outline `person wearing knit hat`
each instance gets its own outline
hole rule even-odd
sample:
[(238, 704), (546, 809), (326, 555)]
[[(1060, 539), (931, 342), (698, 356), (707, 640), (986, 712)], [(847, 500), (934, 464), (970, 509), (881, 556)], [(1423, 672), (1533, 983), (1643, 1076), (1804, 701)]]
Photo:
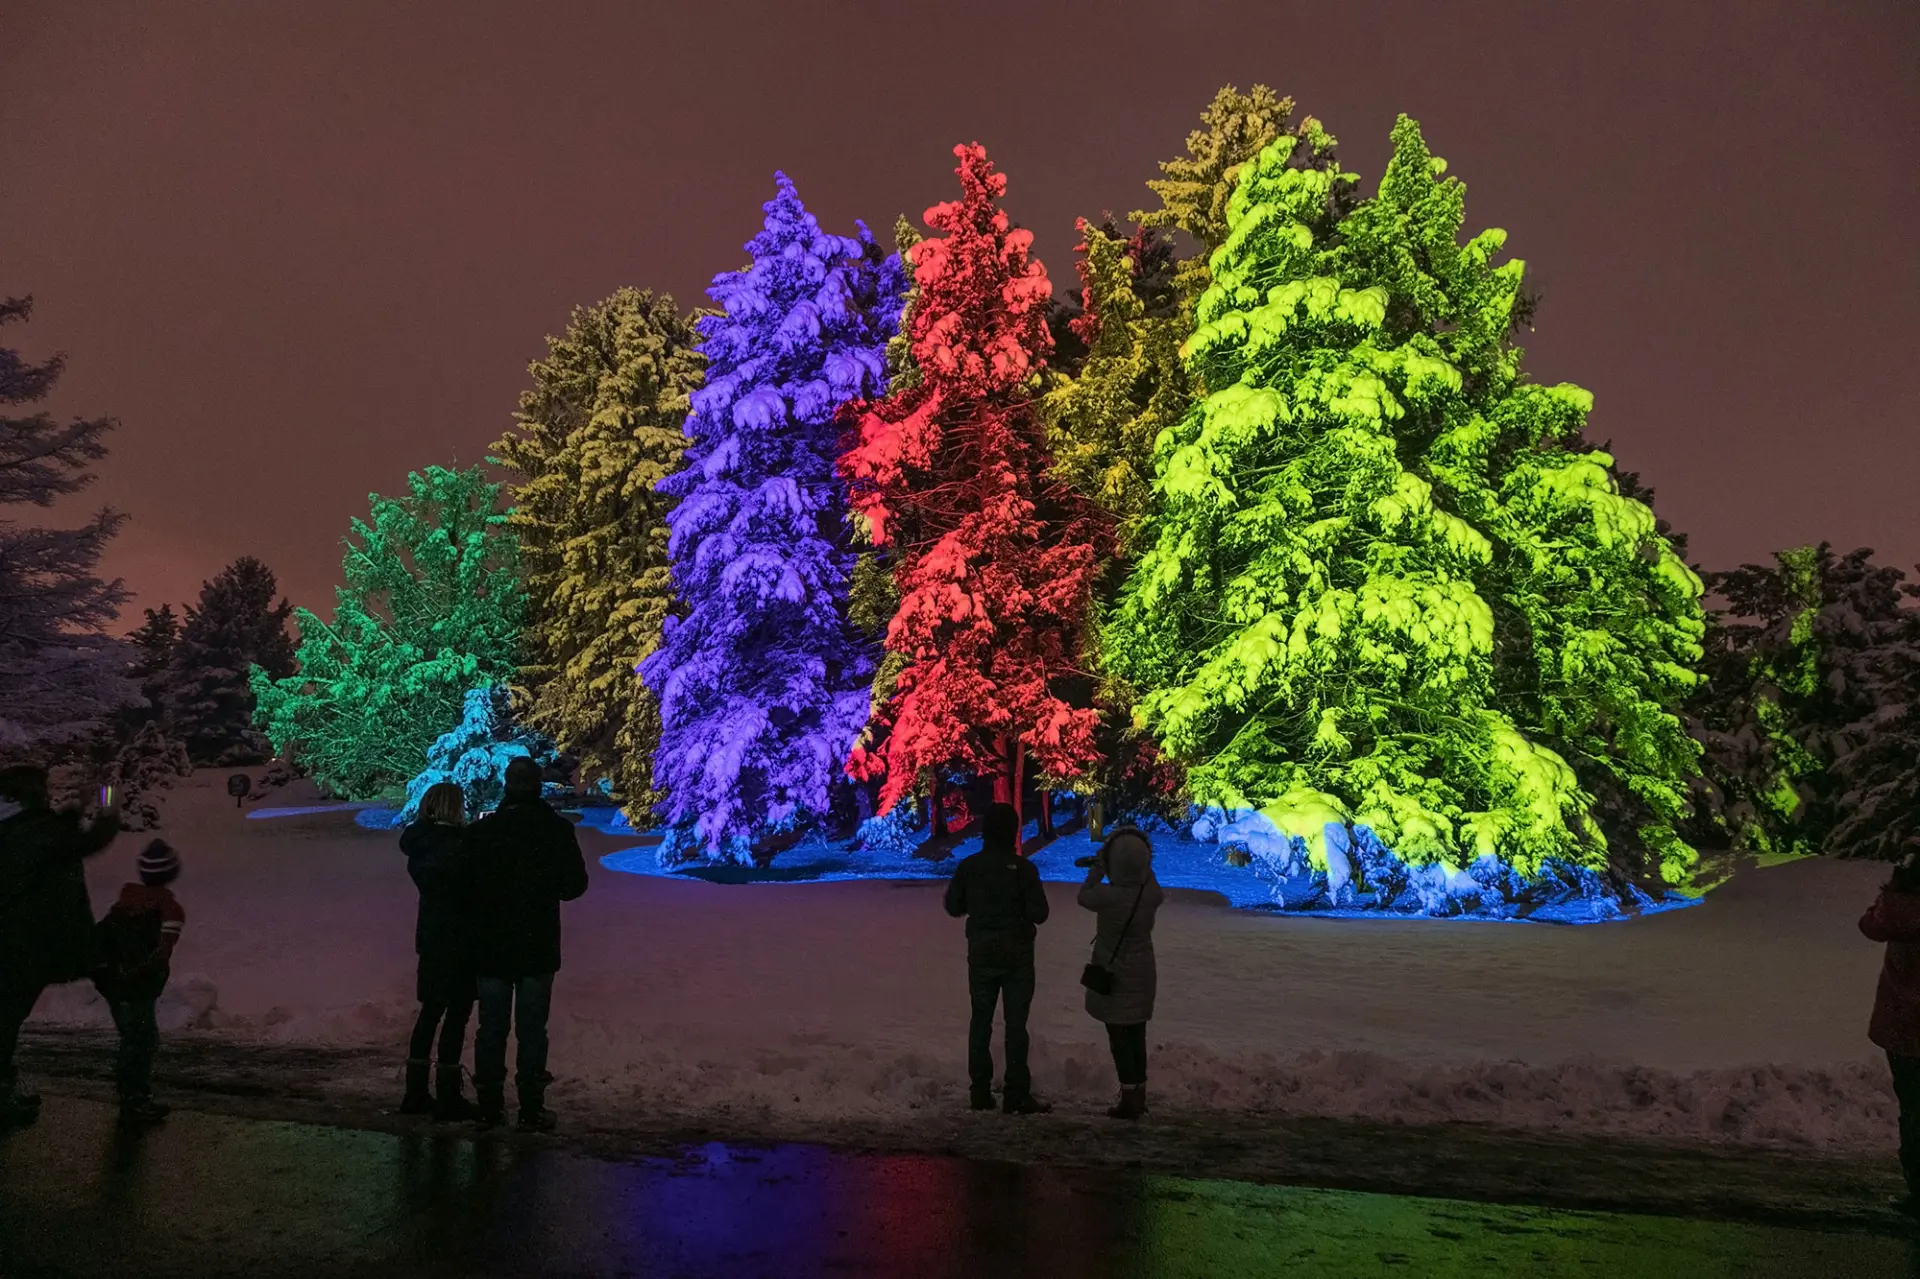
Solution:
[(108, 1003), (119, 1037), (115, 1079), (122, 1123), (137, 1126), (159, 1122), (170, 1110), (151, 1096), (152, 1065), (158, 1046), (157, 1002), (170, 976), (171, 957), (184, 927), (185, 912), (168, 886), (179, 877), (181, 866), (177, 853), (164, 840), (154, 839), (140, 852), (136, 865), (140, 882), (123, 884), (120, 896), (96, 930), (100, 960), (94, 983)]
[(142, 884), (153, 887), (164, 887), (178, 877), (180, 870), (180, 863), (177, 853), (163, 840), (154, 838), (141, 853), (137, 863), (137, 872)]
[(0, 769), (0, 1129), (32, 1122), (38, 1115), (38, 1096), (16, 1090), (15, 1053), (22, 1025), (45, 987), (87, 976), (94, 923), (83, 861), (107, 848), (119, 830), (117, 815), (109, 809), (87, 824), (77, 810), (57, 811), (50, 805), (47, 771), (31, 763)]

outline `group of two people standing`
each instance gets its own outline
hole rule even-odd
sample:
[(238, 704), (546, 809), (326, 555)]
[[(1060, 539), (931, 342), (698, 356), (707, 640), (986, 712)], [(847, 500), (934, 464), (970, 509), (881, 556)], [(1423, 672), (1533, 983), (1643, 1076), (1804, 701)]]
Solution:
[[(505, 771), (503, 797), (496, 810), (468, 826), (465, 793), (456, 783), (439, 783), (424, 793), (418, 816), (402, 833), (401, 847), (420, 895), (416, 926), (418, 1016), (410, 1040), (402, 1112), (497, 1126), (505, 1117), (506, 1048), (510, 1032), (517, 1041), (515, 1072), (519, 1128), (549, 1132), (556, 1121), (546, 1106), (548, 1022), (554, 978), (560, 967), (560, 903), (582, 897), (589, 881), (574, 826), (541, 798), (542, 770), (530, 757), (513, 759)], [(478, 1104), (463, 1096), (461, 1060), (467, 1023), (478, 1003), (473, 1074)]]
[[(1017, 848), (1018, 816), (1011, 804), (990, 805), (983, 818), (982, 850), (960, 862), (946, 892), (946, 913), (966, 919), (971, 1010), (968, 1063), (972, 1108), (995, 1109), (991, 1040), (996, 1005), (1004, 1009), (1006, 1065), (999, 1107), (1009, 1114), (1039, 1114), (1052, 1108), (1032, 1092), (1027, 1021), (1036, 988), (1035, 945), (1037, 927), (1049, 918), (1049, 905), (1036, 868)], [(1153, 1014), (1157, 985), (1157, 968), (1152, 941), (1155, 919), (1165, 895), (1153, 872), (1151, 842), (1139, 828), (1122, 822), (1089, 861), (1077, 901), (1098, 918), (1091, 961), (1082, 975), (1087, 1013), (1105, 1025), (1120, 1088), (1118, 1103), (1107, 1112), (1114, 1119), (1138, 1120), (1147, 1111), (1146, 1027)]]
[(90, 979), (105, 1001), (119, 1035), (114, 1079), (123, 1124), (146, 1125), (164, 1119), (169, 1109), (152, 1098), (151, 1077), (158, 1044), (157, 1003), (170, 977), (170, 958), (184, 926), (185, 913), (169, 887), (181, 873), (178, 855), (163, 840), (151, 840), (137, 857), (137, 880), (126, 883), (104, 919), (93, 919), (84, 862), (109, 848), (122, 827), (116, 811), (109, 805), (88, 822), (77, 808), (58, 810), (50, 803), (48, 770), (34, 763), (0, 769), (0, 1129), (33, 1123), (39, 1114), (40, 1097), (19, 1089), (15, 1060), (21, 1029), (42, 993), (50, 986)]

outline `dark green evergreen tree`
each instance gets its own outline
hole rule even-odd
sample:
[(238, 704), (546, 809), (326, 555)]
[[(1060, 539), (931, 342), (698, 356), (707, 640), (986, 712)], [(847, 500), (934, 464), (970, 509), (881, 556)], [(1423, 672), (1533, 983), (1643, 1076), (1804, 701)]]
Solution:
[[(1903, 572), (1872, 562), (1872, 550), (1861, 548), (1843, 556), (1824, 543), (1779, 552), (1771, 565), (1750, 564), (1706, 577), (1715, 605), (1705, 642), (1704, 683), (1689, 705), (1693, 733), (1705, 747), (1702, 799), (1692, 828), (1697, 841), (1765, 857), (1841, 851), (1830, 844), (1838, 824), (1858, 813), (1848, 836), (1849, 849), (1887, 821), (1883, 798), (1874, 799), (1872, 814), (1861, 811), (1870, 791), (1879, 796), (1888, 773), (1881, 757), (1904, 734), (1903, 645), (1911, 641), (1912, 619), (1901, 603)], [(1837, 761), (1852, 756), (1852, 779), (1835, 775)]]
[[(168, 732), (184, 744), (195, 766), (260, 763), (270, 753), (265, 739), (253, 728), (255, 701), (249, 674), (256, 667), (276, 681), (294, 673), (294, 650), (286, 627), (293, 608), (283, 597), (276, 605), (277, 581), (272, 571), (258, 559), (246, 555), (226, 567), (203, 587), (198, 603), (190, 606), (168, 659), (162, 700)], [(150, 626), (163, 624), (150, 614)]]
[(144, 623), (127, 637), (133, 651), (133, 659), (129, 666), (128, 676), (137, 682), (147, 705), (127, 712), (127, 722), (134, 726), (157, 719), (163, 714), (165, 675), (169, 668), (180, 631), (179, 620), (169, 604), (163, 603), (159, 609), (144, 608)]

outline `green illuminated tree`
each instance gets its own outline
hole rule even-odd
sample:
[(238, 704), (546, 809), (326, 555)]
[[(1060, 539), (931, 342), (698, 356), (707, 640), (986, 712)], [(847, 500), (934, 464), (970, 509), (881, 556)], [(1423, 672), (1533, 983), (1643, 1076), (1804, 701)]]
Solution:
[(1521, 262), (1493, 263), (1505, 233), (1490, 230), (1461, 245), (1464, 190), (1428, 152), (1416, 124), (1402, 117), (1378, 195), (1354, 204), (1339, 194), (1352, 175), (1294, 160), (1299, 138), (1278, 136), (1240, 176), (1184, 354), (1188, 375), (1210, 393), (1160, 438), (1142, 552), (1105, 632), (1107, 662), (1139, 691), (1138, 719), (1188, 771), (1195, 800), (1227, 808), (1258, 808), (1324, 866), (1327, 823), (1363, 824), (1409, 863), (1462, 866), (1487, 855), (1528, 876), (1553, 859), (1688, 885), (1696, 855), (1677, 835), (1698, 753), (1675, 711), (1697, 683), (1701, 584), (1658, 533), (1650, 510), (1617, 492), (1610, 457), (1583, 442), (1587, 391), (1528, 382), (1510, 335), (1523, 302)]
[(526, 656), (516, 681), (519, 718), (580, 760), (587, 777), (607, 777), (634, 820), (645, 820), (655, 801), (650, 772), (660, 730), (658, 705), (634, 670), (655, 649), (673, 599), (665, 518), (673, 500), (655, 489), (659, 481), (680, 468), (687, 443), (682, 430), (691, 392), (700, 386), (704, 365), (693, 324), (666, 294), (623, 288), (601, 303), (576, 309), (563, 336), (548, 338), (548, 356), (530, 366), (534, 385), (521, 396), (517, 430), (495, 444), (496, 461), (517, 473), (512, 520), (520, 538), (529, 602)]
[(251, 675), (258, 719), (278, 753), (295, 759), (331, 793), (355, 798), (396, 796), (422, 767), (433, 742), (459, 722), (467, 689), (508, 680), (514, 672), (525, 605), (515, 544), (500, 503), (501, 489), (477, 467), (461, 471), (433, 467), (407, 477), (408, 492), (399, 498), (370, 495), (370, 519), (353, 519), (331, 623), (304, 609), (294, 611), (299, 638), (297, 674), (278, 679), (256, 665)]

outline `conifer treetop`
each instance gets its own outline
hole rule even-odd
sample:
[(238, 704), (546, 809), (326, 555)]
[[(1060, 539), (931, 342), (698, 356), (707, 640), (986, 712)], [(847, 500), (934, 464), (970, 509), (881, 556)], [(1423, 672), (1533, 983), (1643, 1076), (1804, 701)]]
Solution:
[(938, 234), (911, 249), (917, 291), (904, 325), (921, 381), (854, 411), (854, 429), (840, 463), (852, 507), (863, 517), (875, 543), (888, 549), (900, 605), (886, 633), (894, 690), (847, 764), (855, 777), (884, 776), (883, 808), (910, 791), (925, 770), (955, 768), (1011, 780), (1021, 776), (1023, 751), (1049, 777), (1075, 777), (1093, 759), (1096, 712), (1061, 695), (1064, 681), (1086, 678), (1077, 649), (1105, 524), (1052, 474), (1033, 399), (1050, 345), (1045, 312), (1052, 292), (1043, 265), (1030, 257), (1031, 234), (1013, 227), (997, 203), (1007, 186), (976, 143), (955, 148), (963, 196), (928, 209), (926, 223)]
[[(1243, 96), (1231, 84), (1221, 88), (1200, 116), (1203, 127), (1188, 134), (1187, 155), (1160, 163), (1164, 178), (1146, 183), (1162, 202), (1158, 210), (1132, 212), (1128, 217), (1146, 227), (1184, 231), (1198, 243), (1198, 253), (1181, 261), (1174, 277), (1180, 295), (1189, 307), (1209, 285), (1209, 257), (1227, 240), (1231, 221), (1228, 208), (1243, 168), (1278, 138), (1291, 135), (1306, 144), (1288, 152), (1289, 162), (1297, 167), (1335, 168), (1336, 139), (1311, 115), (1295, 122), (1296, 103), (1292, 97), (1277, 97), (1268, 86), (1256, 84)], [(1337, 183), (1328, 188), (1326, 198), (1337, 203), (1344, 200), (1347, 188)]]

